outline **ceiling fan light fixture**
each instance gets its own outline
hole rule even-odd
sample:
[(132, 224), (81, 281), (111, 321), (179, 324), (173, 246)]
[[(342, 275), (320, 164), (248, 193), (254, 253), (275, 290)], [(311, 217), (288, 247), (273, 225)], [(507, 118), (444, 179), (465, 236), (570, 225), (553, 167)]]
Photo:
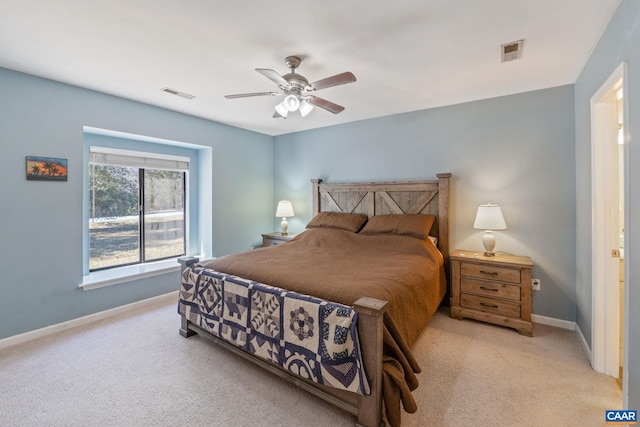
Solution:
[(308, 102), (309, 101), (303, 100), (300, 103), (299, 110), (301, 114), (302, 118), (308, 115), (312, 110), (313, 109), (313, 105)]
[(289, 56), (285, 58), (285, 62), (290, 70), (289, 74), (281, 75), (272, 69), (260, 68), (254, 69), (259, 73), (277, 85), (281, 92), (259, 92), (224, 95), (228, 99), (243, 98), (247, 97), (284, 95), (284, 99), (275, 106), (275, 112), (272, 118), (286, 118), (289, 112), (294, 112), (299, 110), (302, 117), (307, 116), (315, 106), (334, 114), (342, 112), (345, 108), (342, 106), (311, 94), (319, 90), (355, 82), (357, 78), (350, 72), (345, 72), (309, 83), (308, 79), (295, 72), (302, 59), (296, 56)]
[(297, 110), (300, 106), (300, 101), (297, 96), (293, 94), (288, 94), (290, 95), (286, 96), (282, 103), (286, 109), (290, 112), (293, 112)]

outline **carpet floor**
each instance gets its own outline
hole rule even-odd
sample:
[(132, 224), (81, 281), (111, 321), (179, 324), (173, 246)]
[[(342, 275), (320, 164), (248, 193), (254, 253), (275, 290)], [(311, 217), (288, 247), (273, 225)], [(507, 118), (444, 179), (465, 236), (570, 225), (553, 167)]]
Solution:
[[(247, 426), (334, 426), (354, 426), (354, 418), (197, 336), (186, 339), (178, 334), (180, 320), (176, 310), (177, 303), (170, 301), (157, 304), (0, 350), (0, 426)], [(605, 410), (621, 408), (622, 395), (613, 378), (595, 372), (590, 368), (575, 332), (536, 324), (533, 338), (518, 335), (515, 331), (467, 320), (453, 320), (441, 308), (413, 348), (423, 371), (419, 376), (421, 385), (414, 393), (419, 409), (415, 414), (403, 414), (403, 426), (415, 427), (478, 426), (587, 427), (604, 425)]]

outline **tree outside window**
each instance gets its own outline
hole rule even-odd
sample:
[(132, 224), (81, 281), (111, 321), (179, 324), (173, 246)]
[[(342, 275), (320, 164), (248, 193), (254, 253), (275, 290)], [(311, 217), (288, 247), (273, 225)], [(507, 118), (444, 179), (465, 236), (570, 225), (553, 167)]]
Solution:
[(89, 266), (92, 271), (114, 267), (151, 261), (185, 255), (185, 172), (181, 171), (119, 166), (90, 163), (89, 172)]

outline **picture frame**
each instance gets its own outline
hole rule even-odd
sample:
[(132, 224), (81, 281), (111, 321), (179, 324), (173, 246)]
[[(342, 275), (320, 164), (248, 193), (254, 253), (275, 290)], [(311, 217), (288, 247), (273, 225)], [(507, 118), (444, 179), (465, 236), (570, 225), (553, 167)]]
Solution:
[(68, 181), (68, 174), (67, 159), (63, 158), (59, 158), (38, 156), (26, 156), (26, 179), (36, 181)]

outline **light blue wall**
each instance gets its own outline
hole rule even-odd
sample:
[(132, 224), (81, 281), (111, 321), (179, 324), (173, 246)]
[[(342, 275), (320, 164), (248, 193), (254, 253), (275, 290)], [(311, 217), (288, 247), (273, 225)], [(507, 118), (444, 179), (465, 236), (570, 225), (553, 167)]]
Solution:
[(640, 236), (637, 231), (640, 227), (640, 167), (640, 148), (635, 134), (640, 130), (640, 33), (640, 2), (636, 0), (623, 0), (575, 84), (576, 138), (575, 156), (576, 160), (576, 196), (577, 252), (576, 256), (577, 322), (589, 342), (592, 330), (591, 223), (591, 140), (590, 99), (619, 65), (625, 60), (628, 66), (627, 93), (628, 121), (625, 125), (629, 133), (627, 166), (629, 202), (625, 207), (629, 220), (626, 230), (625, 251), (625, 263), (628, 269), (627, 284), (629, 290), (625, 301), (628, 305), (628, 335), (625, 341), (627, 368), (625, 372), (625, 394), (628, 401), (627, 408), (640, 409), (640, 309), (640, 265), (637, 254), (640, 254)]
[[(497, 233), (496, 250), (531, 256), (535, 264), (534, 277), (542, 279), (542, 292), (534, 294), (533, 313), (575, 322), (575, 236), (574, 97), (573, 86), (563, 86), (528, 93), (397, 115), (275, 137), (275, 200), (286, 198), (292, 201), (296, 215), (289, 220), (291, 232), (301, 231), (311, 217), (311, 178), (320, 178), (333, 182), (434, 179), (437, 172), (451, 172), (454, 176), (451, 191), (451, 247), (482, 251), (481, 232), (472, 228), (477, 206), (488, 201), (502, 205), (508, 229)], [(274, 219), (273, 229), (278, 228), (278, 220)]]
[[(4, 69), (0, 69), (0, 142), (1, 146), (0, 171), (0, 339), (178, 289), (178, 273), (90, 291), (77, 288), (83, 277), (83, 125), (92, 127), (189, 143), (211, 148), (213, 177), (210, 197), (214, 202), (211, 224), (202, 224), (201, 228), (209, 227), (213, 238), (211, 253), (218, 255), (244, 250), (260, 242), (260, 234), (271, 228), (273, 211), (273, 137), (252, 132)], [(25, 181), (25, 159), (28, 155), (68, 158), (69, 178), (67, 182)]]

